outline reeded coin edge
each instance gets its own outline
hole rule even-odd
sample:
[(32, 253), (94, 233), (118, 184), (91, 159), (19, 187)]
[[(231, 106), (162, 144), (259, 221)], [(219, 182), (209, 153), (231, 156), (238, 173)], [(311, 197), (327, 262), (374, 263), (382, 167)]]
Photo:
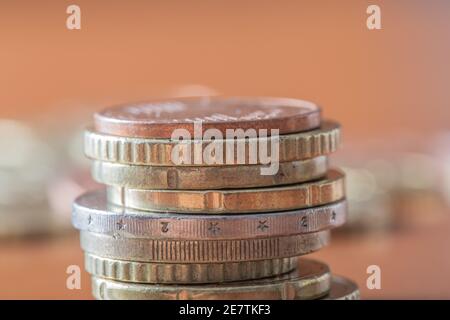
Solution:
[(297, 264), (297, 258), (283, 258), (267, 260), (225, 263), (187, 264), (177, 264), (141, 262), (118, 260), (102, 257), (86, 253), (85, 256), (85, 268), (91, 275), (102, 278), (128, 282), (177, 284), (202, 283), (216, 283), (247, 280), (251, 280), (275, 276), (289, 272), (295, 268)]
[[(328, 266), (320, 262), (307, 259), (299, 259), (299, 268), (306, 263), (311, 263), (310, 268), (306, 267), (306, 271), (295, 271), (276, 277), (254, 280), (218, 284), (194, 285), (160, 285), (128, 283), (105, 279), (93, 276), (93, 294), (98, 298), (115, 298), (150, 299), (214, 299), (226, 297), (228, 299), (262, 299), (279, 298), (284, 300), (291, 299), (314, 299), (322, 297), (329, 293), (331, 282), (331, 274)], [(105, 290), (109, 290), (110, 294), (105, 294)]]
[[(197, 164), (192, 161), (190, 164), (179, 164), (172, 162), (171, 158), (172, 150), (179, 142), (168, 139), (151, 139), (123, 137), (98, 133), (90, 129), (86, 129), (84, 137), (84, 149), (85, 155), (89, 158), (104, 161), (131, 164), (158, 165), (165, 165), (208, 166), (208, 163), (203, 163)], [(324, 121), (321, 129), (298, 133), (279, 136), (279, 161), (281, 162), (301, 160), (331, 153), (337, 150), (340, 143), (340, 125), (334, 122), (328, 121)], [(203, 141), (202, 145), (208, 145), (211, 141)], [(246, 154), (245, 163), (249, 163), (248, 154)], [(235, 160), (234, 164), (227, 165), (239, 165)]]
[(329, 244), (330, 237), (330, 231), (322, 231), (309, 234), (279, 237), (231, 240), (161, 240), (137, 238), (126, 238), (119, 234), (109, 235), (80, 231), (80, 242), (83, 250), (92, 254), (120, 260), (148, 262), (189, 263), (208, 263), (265, 260), (305, 255), (318, 250)]
[[(106, 209), (98, 209), (106, 205), (95, 201), (106, 202), (106, 199), (94, 197), (102, 193), (93, 192), (78, 199), (82, 204), (75, 202), (72, 217), (73, 226), (78, 229), (103, 234), (122, 234), (129, 238), (140, 238), (190, 240), (212, 240), (253, 239), (261, 237), (285, 236), (299, 234), (307, 234), (333, 228), (345, 223), (347, 215), (347, 204), (345, 200), (318, 207), (272, 213), (229, 215), (198, 215), (146, 212), (120, 208), (121, 212), (116, 212)], [(84, 197), (93, 197), (83, 203)]]

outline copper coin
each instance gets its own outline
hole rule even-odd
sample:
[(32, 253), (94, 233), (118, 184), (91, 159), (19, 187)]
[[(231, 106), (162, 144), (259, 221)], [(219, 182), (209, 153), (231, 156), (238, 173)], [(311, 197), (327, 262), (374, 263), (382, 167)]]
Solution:
[(228, 283), (204, 285), (158, 285), (122, 282), (92, 277), (92, 282), (93, 294), (95, 298), (105, 300), (120, 300), (124, 299), (143, 300), (211, 300), (215, 299), (226, 300), (307, 300), (320, 298), (327, 294), (330, 288), (331, 273), (327, 265), (317, 261), (306, 259), (300, 259), (301, 268), (281, 276), (257, 280)]
[(225, 97), (196, 97), (162, 101), (154, 101), (124, 105), (108, 108), (94, 115), (95, 129), (99, 132), (119, 136), (153, 138), (171, 138), (174, 130), (179, 129), (185, 129), (194, 139), (194, 123), (202, 123), (201, 136), (207, 129), (215, 129), (220, 131), (225, 139), (226, 130), (246, 129), (254, 129), (258, 135), (260, 129), (267, 129), (270, 136), (270, 129), (278, 129), (280, 134), (299, 132), (314, 129), (320, 126), (320, 108), (311, 102), (287, 98)]
[(335, 169), (331, 169), (323, 179), (310, 182), (283, 186), (240, 189), (206, 190), (150, 190), (118, 187), (112, 186), (107, 188), (107, 197), (109, 202), (118, 206), (133, 208), (138, 210), (179, 213), (215, 214), (235, 214), (292, 210), (323, 205), (342, 200), (345, 196), (345, 177), (343, 173)]

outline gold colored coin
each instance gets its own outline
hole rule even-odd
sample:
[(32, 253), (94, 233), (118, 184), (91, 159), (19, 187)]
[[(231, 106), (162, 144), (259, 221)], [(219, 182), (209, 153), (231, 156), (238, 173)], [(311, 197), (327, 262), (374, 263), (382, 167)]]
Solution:
[(196, 167), (192, 166), (155, 166), (131, 165), (99, 161), (94, 161), (92, 168), (92, 175), (95, 180), (103, 184), (138, 189), (211, 189), (246, 188), (293, 184), (317, 179), (323, 177), (327, 171), (327, 160), (326, 155), (314, 158), (290, 162), (279, 163), (275, 174), (266, 175), (262, 174), (262, 169), (268, 165), (217, 166)]
[(328, 300), (360, 300), (360, 293), (358, 288), (356, 284), (352, 281), (343, 277), (337, 276), (332, 276), (331, 287), (329, 294), (323, 299)]
[(164, 240), (144, 238), (127, 238), (125, 234), (118, 232), (111, 235), (80, 231), (81, 248), (86, 252), (99, 256), (120, 260), (167, 263), (210, 263), (233, 262), (264, 260), (298, 256), (316, 251), (329, 244), (330, 231), (322, 231), (314, 233), (276, 237), (245, 239), (245, 234), (242, 239), (220, 240)]
[(257, 280), (222, 284), (204, 285), (159, 285), (143, 284), (122, 282), (92, 277), (92, 287), (94, 297), (98, 299), (107, 300), (123, 300), (127, 299), (140, 300), (209, 300), (217, 299), (226, 300), (301, 300), (317, 299), (327, 294), (330, 288), (330, 282), (331, 278), (330, 271), (327, 265), (313, 260), (302, 259), (300, 268), (281, 276)]
[(205, 263), (201, 264), (197, 263), (180, 264), (164, 263), (154, 263), (130, 261), (111, 259), (86, 253), (85, 256), (85, 266), (87, 271), (96, 277), (127, 282), (149, 283), (172, 284), (198, 284), (227, 282), (259, 279), (268, 277), (277, 276), (292, 271), (297, 265), (297, 258), (284, 258), (268, 260), (220, 263)]
[[(186, 166), (217, 166), (217, 163), (207, 164), (202, 157), (201, 161), (194, 161), (195, 150), (194, 143), (189, 144), (190, 160), (182, 163), (176, 159), (172, 159), (172, 155), (176, 149), (180, 144), (179, 140), (163, 139), (152, 139), (124, 137), (104, 134), (88, 129), (85, 133), (84, 149), (86, 156), (92, 159), (109, 162), (143, 165)], [(320, 129), (299, 133), (280, 135), (278, 143), (279, 149), (279, 162), (295, 161), (325, 155), (336, 151), (340, 143), (340, 125), (331, 121), (323, 121)], [(264, 138), (241, 139), (235, 140), (235, 147), (232, 153), (227, 154), (227, 140), (221, 140), (224, 153), (222, 158), (233, 160), (224, 163), (231, 165), (254, 164), (262, 164), (260, 156), (253, 162), (249, 151), (243, 155), (238, 152), (238, 146), (242, 145), (247, 151), (251, 145), (267, 144), (269, 151), (275, 138), (271, 137)], [(208, 147), (212, 141), (201, 140), (202, 151)], [(243, 158), (240, 162), (238, 155)]]
[(345, 197), (345, 178), (343, 173), (334, 169), (328, 172), (327, 176), (323, 179), (312, 182), (271, 188), (237, 189), (197, 191), (185, 190), (148, 190), (113, 187), (108, 187), (108, 201), (113, 204), (141, 210), (180, 213), (223, 214), (232, 213), (267, 212), (289, 210), (318, 206), (341, 200)]

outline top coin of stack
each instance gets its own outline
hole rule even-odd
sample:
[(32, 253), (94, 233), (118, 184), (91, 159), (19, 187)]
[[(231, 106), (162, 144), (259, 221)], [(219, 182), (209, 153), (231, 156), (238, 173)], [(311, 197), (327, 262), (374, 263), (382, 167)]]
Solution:
[[(94, 161), (92, 172), (94, 178), (107, 186), (107, 190), (87, 194), (77, 199), (74, 204), (73, 225), (81, 231), (81, 244), (86, 254), (86, 267), (93, 277), (93, 291), (96, 298), (171, 299), (193, 298), (286, 299), (310, 299), (327, 296), (334, 282), (325, 264), (295, 258), (319, 249), (328, 243), (329, 229), (344, 224), (346, 217), (344, 175), (338, 170), (328, 168), (327, 155), (339, 148), (340, 126), (333, 121), (321, 121), (320, 110), (315, 104), (301, 100), (281, 98), (238, 98), (206, 97), (144, 103), (112, 107), (94, 115), (94, 126), (85, 132), (85, 154)], [(292, 287), (288, 296), (281, 293)], [(212, 287), (207, 283), (221, 283)]]

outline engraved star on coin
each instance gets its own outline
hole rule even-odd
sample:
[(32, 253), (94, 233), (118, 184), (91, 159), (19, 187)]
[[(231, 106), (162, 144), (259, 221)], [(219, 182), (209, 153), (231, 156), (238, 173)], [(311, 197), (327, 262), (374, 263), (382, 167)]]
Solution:
[(216, 234), (219, 230), (220, 232), (220, 227), (218, 227), (218, 222), (211, 222), (209, 225), (208, 230), (214, 234)]
[(258, 227), (256, 227), (262, 231), (264, 231), (270, 227), (267, 224), (267, 220), (263, 220), (265, 221), (258, 221)]
[(123, 220), (120, 220), (116, 223), (118, 230), (122, 230), (124, 229), (126, 225)]

